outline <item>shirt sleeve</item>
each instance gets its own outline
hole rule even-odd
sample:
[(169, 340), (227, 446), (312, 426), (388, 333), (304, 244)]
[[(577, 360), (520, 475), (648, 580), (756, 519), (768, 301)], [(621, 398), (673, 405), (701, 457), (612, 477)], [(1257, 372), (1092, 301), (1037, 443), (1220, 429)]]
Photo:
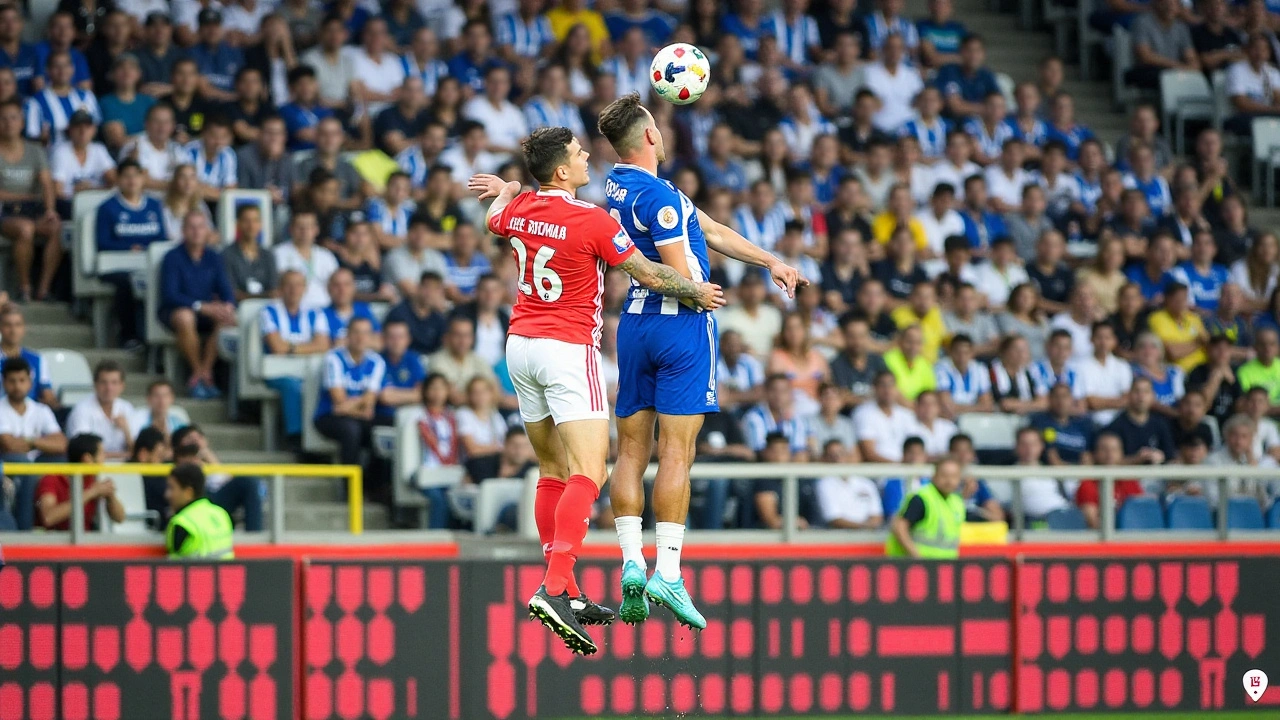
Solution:
[(326, 390), (343, 385), (344, 368), (341, 360), (336, 352), (330, 352), (325, 358), (324, 367), (322, 377), (322, 387)]
[(652, 187), (645, 189), (636, 199), (632, 207), (633, 212), (647, 230), (656, 247), (673, 243), (687, 237), (687, 225), (682, 220), (682, 199), (679, 192), (661, 183), (655, 183)]
[(626, 232), (617, 221), (602, 210), (591, 212), (590, 222), (597, 229), (593, 233), (593, 238), (595, 242), (595, 254), (605, 261), (609, 267), (615, 267), (629, 258), (637, 249)]
[(505, 206), (502, 211), (489, 217), (487, 223), (487, 227), (492, 233), (501, 237), (508, 237), (503, 231), (507, 224), (507, 217), (511, 210), (515, 205), (520, 196), (518, 196)]
[(907, 521), (909, 527), (913, 527), (924, 519), (926, 513), (923, 499), (918, 494), (911, 497), (902, 513), (902, 517)]

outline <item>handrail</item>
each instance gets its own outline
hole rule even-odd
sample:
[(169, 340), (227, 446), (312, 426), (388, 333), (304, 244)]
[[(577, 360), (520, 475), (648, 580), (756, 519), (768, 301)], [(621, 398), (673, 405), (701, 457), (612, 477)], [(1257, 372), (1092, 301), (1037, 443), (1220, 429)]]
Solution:
[[(240, 477), (260, 476), (269, 478), (271, 507), (269, 533), (273, 542), (281, 542), (284, 531), (284, 477), (313, 477), (345, 478), (347, 482), (349, 529), (353, 535), (363, 534), (363, 468), (356, 465), (250, 464), (222, 463), (202, 466), (206, 474), (222, 474)], [(24, 475), (65, 475), (75, 479), (70, 484), (72, 514), (70, 521), (72, 544), (80, 544), (84, 536), (83, 476), (116, 473), (129, 473), (144, 476), (167, 476), (174, 465), (119, 463), (94, 465), (69, 463), (11, 463), (9, 473)]]

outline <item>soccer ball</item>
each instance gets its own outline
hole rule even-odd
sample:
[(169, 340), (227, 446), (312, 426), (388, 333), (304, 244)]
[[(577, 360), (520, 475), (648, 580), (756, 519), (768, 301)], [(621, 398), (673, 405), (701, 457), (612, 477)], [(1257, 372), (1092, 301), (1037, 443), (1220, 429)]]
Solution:
[(707, 88), (710, 76), (710, 64), (704, 53), (694, 46), (683, 43), (676, 43), (667, 46), (658, 51), (652, 63), (650, 76), (652, 87), (659, 96), (672, 103), (679, 105), (689, 104), (697, 100)]

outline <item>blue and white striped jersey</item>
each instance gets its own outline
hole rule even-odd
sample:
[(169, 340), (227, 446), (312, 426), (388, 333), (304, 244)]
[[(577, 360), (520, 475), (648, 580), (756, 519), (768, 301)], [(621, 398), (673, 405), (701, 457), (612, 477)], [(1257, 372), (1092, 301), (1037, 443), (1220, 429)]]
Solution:
[(400, 169), (409, 175), (413, 189), (420, 189), (425, 186), (431, 165), (426, 159), (420, 146), (415, 144), (399, 152), (395, 159)]
[(382, 387), (386, 369), (385, 362), (379, 354), (370, 350), (366, 350), (358, 363), (344, 346), (328, 352), (325, 356), (318, 401), (315, 417), (318, 418), (332, 413), (332, 400), (329, 389), (340, 387), (346, 391), (348, 397), (356, 397), (371, 391), (378, 392)]
[(612, 74), (615, 78), (615, 83), (617, 97), (621, 97), (633, 91), (639, 93), (642, 104), (648, 101), (651, 86), (649, 72), (652, 58), (644, 57), (637, 61), (634, 67), (629, 66), (625, 58), (619, 54), (605, 61), (600, 66), (600, 72)]
[(1085, 398), (1085, 389), (1078, 372), (1069, 364), (1059, 373), (1053, 370), (1049, 360), (1045, 358), (1032, 363), (1030, 370), (1033, 380), (1041, 387), (1048, 391), (1059, 384), (1065, 384), (1071, 388), (1073, 397), (1080, 399)]
[(409, 199), (396, 208), (391, 208), (383, 197), (372, 197), (366, 204), (365, 210), (366, 220), (375, 226), (381, 228), (383, 232), (394, 237), (403, 238), (407, 236), (409, 221), (416, 209), (415, 203)]
[(809, 15), (801, 15), (792, 22), (788, 22), (784, 13), (780, 10), (766, 18), (762, 24), (762, 33), (774, 35), (777, 39), (777, 45), (780, 52), (791, 61), (800, 64), (808, 63), (810, 50), (820, 48), (821, 42), (818, 25), (815, 18)]
[(749, 205), (743, 204), (736, 209), (733, 215), (734, 228), (744, 237), (760, 248), (771, 252), (784, 233), (787, 220), (786, 214), (780, 205), (776, 205), (768, 210), (762, 218), (757, 218)]
[(236, 152), (231, 147), (223, 147), (213, 159), (207, 158), (204, 143), (200, 140), (195, 140), (183, 147), (184, 159), (195, 167), (198, 179), (202, 184), (217, 188), (235, 188), (238, 182), (238, 162)]
[(517, 13), (511, 13), (497, 19), (495, 23), (495, 38), (497, 46), (511, 46), (517, 55), (527, 58), (537, 58), (545, 47), (555, 43), (555, 38), (548, 18), (541, 14), (528, 21)]
[(945, 357), (935, 365), (936, 391), (950, 393), (954, 402), (959, 405), (974, 405), (981, 396), (992, 392), (990, 375), (986, 366), (976, 360), (971, 361), (962, 373), (949, 357)]
[(66, 140), (66, 133), (71, 115), (78, 110), (84, 110), (92, 116), (96, 125), (102, 122), (101, 110), (94, 94), (90, 91), (73, 88), (64, 96), (57, 95), (48, 87), (27, 99), (25, 106), (25, 124), (27, 136), (32, 139), (39, 139), (43, 131), (49, 131), (49, 145)]
[(790, 448), (793, 453), (808, 451), (808, 424), (805, 419), (797, 415), (780, 421), (775, 418), (766, 404), (761, 403), (748, 410), (743, 416), (742, 423), (746, 443), (751, 450), (759, 452), (765, 448), (767, 436), (777, 431), (787, 437), (790, 442)]
[[(297, 314), (290, 314), (282, 302), (278, 300), (262, 308), (260, 316), (260, 333), (264, 337), (277, 332), (287, 343), (298, 344), (310, 342), (316, 335), (331, 336), (324, 310), (316, 308), (299, 310)], [(270, 353), (269, 348), (264, 348), (264, 352)]]
[[(704, 281), (710, 274), (708, 252), (705, 238), (693, 203), (669, 181), (661, 179), (636, 165), (618, 163), (606, 179), (605, 189), (609, 214), (618, 221), (644, 256), (654, 262), (662, 262), (658, 247), (678, 243), (682, 245), (694, 282)], [(672, 315), (698, 312), (671, 298), (650, 291), (633, 282), (623, 311), (629, 314), (655, 314)]]
[(421, 64), (413, 57), (412, 53), (405, 53), (400, 60), (405, 77), (417, 77), (423, 82), (424, 92), (427, 96), (433, 96), (436, 92), (440, 80), (449, 74), (448, 66), (441, 60), (433, 59)]
[(947, 138), (947, 134), (951, 128), (951, 123), (940, 117), (936, 117), (932, 123), (927, 123), (918, 115), (902, 126), (899, 136), (912, 136), (916, 138), (919, 144), (922, 158), (929, 160), (944, 158)]
[(973, 118), (964, 124), (964, 131), (971, 136), (978, 152), (988, 158), (994, 158), (1000, 155), (1006, 141), (1014, 138), (1013, 130), (1009, 125), (1003, 122), (998, 123), (993, 130), (989, 131), (980, 119)]
[(567, 127), (581, 140), (586, 140), (586, 129), (579, 109), (571, 103), (562, 101), (558, 106), (540, 95), (529, 100), (523, 108), (529, 131), (545, 127)]

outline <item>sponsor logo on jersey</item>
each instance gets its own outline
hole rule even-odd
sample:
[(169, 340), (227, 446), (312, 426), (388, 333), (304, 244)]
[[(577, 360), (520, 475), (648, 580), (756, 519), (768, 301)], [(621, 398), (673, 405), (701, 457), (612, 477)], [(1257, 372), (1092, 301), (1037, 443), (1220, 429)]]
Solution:
[(669, 230), (675, 228), (679, 221), (679, 215), (673, 206), (664, 206), (658, 213), (658, 223), (664, 228)]
[(632, 247), (632, 242), (624, 229), (619, 229), (619, 230), (612, 239), (613, 244), (618, 253), (626, 252), (628, 249)]

